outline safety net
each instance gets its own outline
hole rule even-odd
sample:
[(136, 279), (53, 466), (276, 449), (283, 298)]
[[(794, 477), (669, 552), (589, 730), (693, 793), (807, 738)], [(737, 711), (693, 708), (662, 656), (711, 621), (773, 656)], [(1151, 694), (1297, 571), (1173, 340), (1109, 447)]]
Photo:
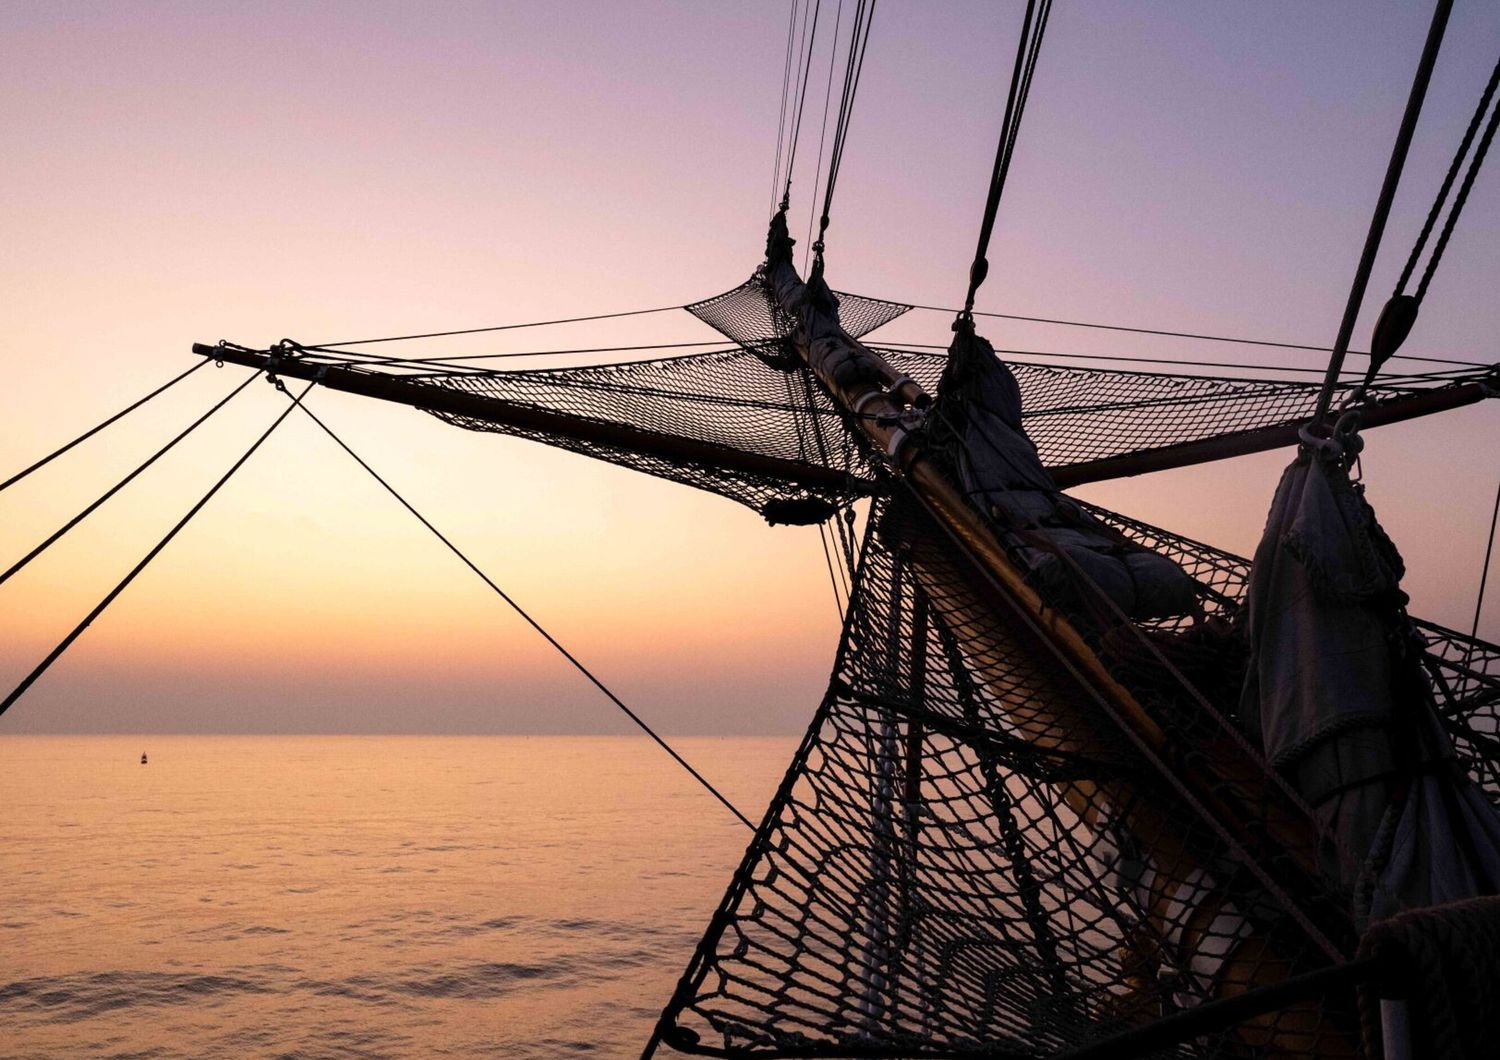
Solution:
[[(756, 346), (601, 366), (513, 371), (459, 371), (410, 377), (414, 383), (458, 390), (518, 406), (561, 412), (582, 420), (700, 442), (725, 451), (763, 455), (798, 465), (834, 469), (849, 480), (817, 487), (795, 484), (776, 474), (729, 470), (713, 460), (642, 454), (639, 446), (579, 440), (565, 432), (531, 429), (478, 416), (433, 412), (460, 427), (527, 437), (727, 496), (762, 511), (770, 501), (815, 497), (836, 505), (876, 491), (880, 472), (849, 438), (851, 424), (800, 366), (775, 367)], [(1023, 391), (1025, 425), (1045, 464), (1056, 469), (1111, 457), (1306, 420), (1316, 405), (1317, 387), (1297, 381), (1229, 379), (1007, 361)], [(935, 392), (946, 359), (943, 354), (871, 347), (930, 394)], [(1431, 387), (1405, 384), (1372, 387), (1366, 400), (1379, 402)]]
[[(1313, 827), (1260, 761), (1244, 757), (1227, 786), (1208, 759), (1225, 757), (1219, 720), (1190, 718), (1117, 646), (1098, 645), (1155, 721), (1185, 726), (1169, 748), (1151, 744), (1018, 613), (984, 590), (984, 579), (907, 494), (874, 504), (830, 687), (658, 1028), (661, 1043), (688, 1054), (728, 1056), (1053, 1056), (1109, 1040), (1134, 1028), (1347, 958), (1355, 934), (1345, 900), (1298, 850), (1297, 830)], [(1357, 1055), (1359, 1032), (1350, 995), (1293, 998), (1276, 1011), (1153, 1051), (1164, 1056)], [(1430, 659), (1449, 690), (1442, 713), (1472, 775), (1495, 800), (1493, 743), (1500, 704), (1500, 649), (1425, 624)], [(1231, 619), (1242, 603), (1248, 563), (1240, 558), (1095, 507), (1090, 514), (1181, 565), (1198, 582), (1206, 613)], [(1286, 813), (1240, 814), (1258, 790), (1260, 807), (1286, 806)], [(1181, 621), (1144, 623), (1142, 633), (1184, 632)]]
[[(1233, 990), (1245, 990), (1330, 961), (1339, 954), (1311, 908), (1273, 877), (1179, 786), (1156, 750), (1126, 740), (1111, 713), (1023, 621), (999, 621), (979, 577), (913, 502), (899, 497), (876, 505), (829, 691), (662, 1023), (662, 1041), (678, 1049), (710, 1055), (878, 1056), (1044, 1056), (1061, 1052)], [(1352, 1032), (1320, 1006), (1303, 1004), (1226, 1035), (1209, 1050), (1265, 1046), (1313, 1052)]]

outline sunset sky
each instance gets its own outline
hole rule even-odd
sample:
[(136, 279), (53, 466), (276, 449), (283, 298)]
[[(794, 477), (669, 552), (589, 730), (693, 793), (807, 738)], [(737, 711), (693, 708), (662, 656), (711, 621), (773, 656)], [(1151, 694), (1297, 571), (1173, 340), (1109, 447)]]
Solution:
[[(759, 262), (769, 212), (787, 3), (61, 3), (0, 4), (0, 217), (1, 479), (189, 365), (193, 341), (315, 342), (683, 304), (736, 286)], [(1430, 14), (1429, 4), (1074, 2), (1055, 7), (998, 223), (980, 309), (1321, 344), (1332, 343)], [(0, 724), (1, 732), (622, 732), (615, 711), (332, 444), (299, 416), (287, 424)], [(815, 529), (774, 527), (728, 500), (523, 441), (458, 430), (410, 409), (316, 391), (309, 404), (642, 714), (670, 733), (787, 733), (804, 726), (827, 680), (838, 624)], [(829, 230), (828, 275), (835, 288), (941, 306), (961, 301), (1001, 115), (1021, 3), (880, 3)], [(260, 383), (0, 592), (0, 683), (7, 692), (171, 525), (286, 403)], [(1468, 629), (1500, 463), (1500, 401), (1371, 434), (1363, 466), (1371, 501), (1407, 557), (1414, 614)], [(7, 566), (245, 377), (235, 367), (208, 370), (0, 497), (0, 555)], [(1500, 8), (1467, 0), (1453, 18), (1355, 342), (1364, 348), (1500, 48)], [(1500, 360), (1500, 162), (1492, 158), (1474, 191), (1405, 353)], [(1286, 452), (1081, 489), (1085, 497), (1238, 552), (1253, 550)], [(693, 340), (715, 336), (683, 313), (420, 344), (412, 356)], [(1322, 367), (1320, 355), (986, 321), (998, 347), (1205, 357)], [(807, 224), (835, 2), (826, 2), (793, 198), (793, 232)], [(876, 337), (945, 343), (949, 316), (914, 312)], [(1500, 638), (1500, 586), (1494, 586), (1480, 633)]]

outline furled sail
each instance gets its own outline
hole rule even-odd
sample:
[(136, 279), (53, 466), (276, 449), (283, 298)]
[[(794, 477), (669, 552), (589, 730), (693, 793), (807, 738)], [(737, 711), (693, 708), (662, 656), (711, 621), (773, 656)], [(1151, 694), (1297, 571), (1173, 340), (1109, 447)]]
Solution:
[(1292, 777), (1299, 792), (1347, 847), (1331, 866), (1347, 890), (1361, 892), (1361, 912), (1377, 920), (1400, 910), (1500, 894), (1500, 815), (1456, 764), (1453, 744), (1440, 725), (1432, 678), (1422, 664), (1423, 639), (1405, 616), (1401, 558), (1345, 466), (1345, 452), (1357, 452), (1357, 434), (1306, 445), (1282, 476), (1252, 571), (1246, 617), (1252, 658), (1239, 716), (1275, 766)]

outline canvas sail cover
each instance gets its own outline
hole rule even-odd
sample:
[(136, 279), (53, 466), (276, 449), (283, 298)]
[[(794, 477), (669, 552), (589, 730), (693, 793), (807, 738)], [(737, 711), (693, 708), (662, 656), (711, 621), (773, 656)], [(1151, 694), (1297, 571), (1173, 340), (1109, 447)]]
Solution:
[(1251, 660), (1240, 716), (1273, 765), (1287, 774), (1339, 843), (1325, 852), (1331, 869), (1376, 919), (1407, 909), (1500, 893), (1500, 815), (1456, 762), (1456, 749), (1440, 723), (1431, 678), (1423, 664), (1424, 642), (1405, 615), (1401, 558), (1346, 470), (1340, 448), (1307, 447), (1282, 475), (1252, 570), (1247, 607)]

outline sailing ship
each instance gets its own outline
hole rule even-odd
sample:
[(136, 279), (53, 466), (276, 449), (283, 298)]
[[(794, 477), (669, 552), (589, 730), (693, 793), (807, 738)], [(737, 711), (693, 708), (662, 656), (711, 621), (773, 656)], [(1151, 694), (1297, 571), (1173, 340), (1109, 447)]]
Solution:
[[(784, 194), (749, 280), (684, 308), (727, 340), (711, 352), (588, 367), (499, 372), (454, 360), (376, 355), (341, 346), (194, 344), (200, 358), (306, 384), (266, 433), (298, 409), (315, 385), (416, 408), (462, 428), (524, 437), (707, 491), (756, 509), (771, 524), (819, 525), (850, 590), (829, 686), (644, 1051), (730, 1057), (1473, 1056), (1495, 1040), (1500, 957), (1500, 646), (1407, 615), (1399, 553), (1381, 530), (1354, 472), (1364, 431), (1500, 397), (1500, 365), (1451, 363), (1413, 373), (1389, 372), (1500, 118), (1492, 78), (1438, 198), (1452, 203), (1421, 286), (1386, 303), (1363, 379), (1341, 372), (1373, 258), (1448, 15), (1439, 2), (1325, 383), (1004, 361), (981, 335), (974, 299), (1051, 4), (1028, 0), (968, 294), (944, 354), (883, 345), (866, 337), (913, 307), (833, 290), (824, 276), (823, 241), (876, 4), (857, 0), (813, 264), (806, 277), (796, 268)], [(1068, 496), (1072, 486), (1273, 450), (1291, 455), (1254, 561)], [(254, 451), (255, 445), (4, 703), (23, 693)], [(784, 94), (784, 120), (799, 122), (806, 68)]]

